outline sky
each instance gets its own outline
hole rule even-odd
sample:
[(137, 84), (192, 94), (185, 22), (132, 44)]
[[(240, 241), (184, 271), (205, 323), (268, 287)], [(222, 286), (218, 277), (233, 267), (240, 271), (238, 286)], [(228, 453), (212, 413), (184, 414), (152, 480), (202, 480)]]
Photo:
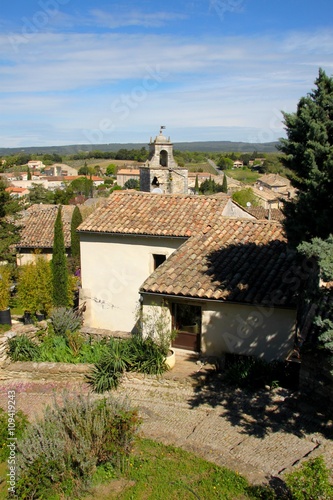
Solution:
[(191, 141), (238, 141), (260, 143), (274, 141), (285, 135), (281, 111), (294, 112), (300, 98), (313, 90), (319, 67), (333, 75), (333, 2), (329, 0), (279, 0), (191, 0), (159, 2), (148, 0), (135, 1), (91, 0), (9, 0), (0, 3), (0, 147), (46, 146), (76, 144), (147, 143), (158, 134), (161, 125), (166, 127), (165, 133), (174, 142)]

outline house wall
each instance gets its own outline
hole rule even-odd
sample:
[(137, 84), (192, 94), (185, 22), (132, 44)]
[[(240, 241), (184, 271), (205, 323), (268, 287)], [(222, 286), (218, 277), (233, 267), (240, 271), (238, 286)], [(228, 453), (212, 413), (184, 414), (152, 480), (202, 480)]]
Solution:
[(165, 238), (119, 235), (108, 235), (80, 233), (81, 261), (81, 272), (82, 288), (80, 296), (80, 303), (85, 302), (86, 307), (85, 318), (85, 325), (97, 328), (124, 331), (132, 331), (135, 325), (136, 310), (139, 298), (139, 289), (145, 279), (154, 271), (153, 254), (165, 254), (167, 258), (186, 240), (182, 238)]
[(271, 307), (252, 306), (213, 302), (208, 302), (203, 306), (202, 317), (202, 331), (201, 348), (203, 353), (210, 356), (217, 356), (226, 352), (230, 353), (251, 355), (264, 358), (268, 361), (275, 359), (284, 359), (293, 347), (296, 319), (296, 310)]
[[(21, 252), (16, 255), (16, 262), (17, 266), (19, 266), (24, 265), (28, 263), (35, 262), (41, 255), (49, 261), (51, 261), (53, 254), (53, 249), (22, 249), (19, 251)], [(66, 254), (68, 257), (69, 253), (69, 250), (66, 250)]]
[[(296, 310), (291, 309), (273, 308), (232, 304), (211, 301), (207, 302), (193, 301), (188, 301), (189, 304), (202, 305), (201, 340), (201, 354), (208, 356), (220, 356), (225, 353), (239, 354), (260, 357), (267, 361), (276, 360), (284, 360), (292, 349), (295, 335)], [(156, 295), (143, 294), (143, 311), (151, 315), (152, 302), (157, 309), (161, 299)], [(168, 301), (170, 305), (175, 299), (170, 297)], [(186, 303), (186, 299), (177, 299), (177, 301)]]
[(256, 219), (252, 215), (247, 212), (237, 205), (233, 203), (232, 199), (229, 199), (227, 204), (224, 210), (223, 211), (223, 216), (228, 217), (233, 217), (251, 219)]

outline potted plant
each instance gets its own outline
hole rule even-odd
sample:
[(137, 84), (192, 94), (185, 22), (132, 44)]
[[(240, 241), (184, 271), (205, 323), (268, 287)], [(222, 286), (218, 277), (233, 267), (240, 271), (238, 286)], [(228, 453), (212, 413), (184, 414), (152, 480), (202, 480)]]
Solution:
[(0, 324), (7, 324), (11, 325), (11, 315), (9, 307), (10, 296), (11, 274), (10, 268), (6, 265), (2, 265), (0, 268)]

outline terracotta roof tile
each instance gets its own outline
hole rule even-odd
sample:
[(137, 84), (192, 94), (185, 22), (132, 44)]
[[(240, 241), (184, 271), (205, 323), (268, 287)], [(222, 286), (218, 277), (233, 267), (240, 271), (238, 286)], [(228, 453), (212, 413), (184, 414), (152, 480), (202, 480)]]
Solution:
[(242, 220), (223, 218), (206, 234), (201, 233), (194, 236), (187, 241), (162, 264), (144, 283), (141, 288), (141, 292), (151, 292), (196, 298), (223, 300), (246, 303), (283, 305), (288, 306), (293, 305), (293, 292), (288, 284), (287, 275), (295, 264), (294, 253), (288, 251), (281, 223), (272, 221)]
[(208, 196), (184, 195), (166, 195), (146, 193), (134, 191), (116, 191), (111, 194), (108, 204), (99, 208), (78, 227), (80, 232), (101, 232), (115, 234), (138, 234), (161, 236), (189, 237), (221, 218), (224, 210), (230, 198), (226, 195)]
[[(26, 212), (20, 221), (20, 225), (22, 228), (20, 232), (21, 236), (20, 242), (16, 245), (19, 247), (28, 248), (53, 248), (54, 230), (54, 226), (58, 211), (58, 206), (42, 204), (43, 205), (32, 205)], [(71, 222), (73, 211), (75, 207), (70, 205), (66, 206), (62, 206), (62, 218), (64, 235), (65, 247), (69, 248), (71, 244)]]

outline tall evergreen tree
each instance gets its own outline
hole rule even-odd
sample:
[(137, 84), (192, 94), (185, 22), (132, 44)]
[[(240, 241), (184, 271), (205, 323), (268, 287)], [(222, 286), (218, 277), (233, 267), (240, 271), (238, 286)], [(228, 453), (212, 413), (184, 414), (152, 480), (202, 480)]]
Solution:
[(333, 232), (333, 97), (333, 79), (327, 76), (321, 68), (318, 77), (315, 82), (316, 88), (305, 97), (301, 98), (295, 113), (284, 113), (284, 122), (286, 126), (287, 138), (281, 139), (279, 149), (286, 155), (282, 160), (283, 164), (293, 172), (290, 180), (293, 186), (299, 191), (296, 198), (285, 203), (284, 213), (286, 217), (284, 225), (289, 242), (296, 247), (302, 241), (309, 241), (314, 237), (325, 239)]
[(199, 193), (199, 188), (198, 175), (196, 175), (195, 182), (195, 188), (194, 186), (195, 193)]
[(76, 205), (75, 207), (72, 215), (71, 224), (71, 255), (75, 266), (79, 266), (80, 264), (80, 243), (79, 236), (77, 232), (77, 228), (81, 223), (83, 219), (80, 211), (78, 207)]
[(55, 222), (54, 231), (53, 256), (52, 257), (52, 271), (53, 293), (53, 301), (55, 307), (68, 307), (68, 278), (67, 259), (65, 251), (62, 217), (61, 215), (62, 211), (61, 204), (58, 209), (57, 217)]
[(226, 174), (224, 174), (222, 186), (222, 191), (223, 193), (227, 193), (228, 191), (227, 178)]
[(18, 211), (21, 209), (19, 201), (11, 198), (8, 192), (5, 191), (6, 185), (0, 180), (0, 261), (14, 261), (15, 257), (14, 244), (19, 241), (19, 225), (15, 222), (18, 218)]

